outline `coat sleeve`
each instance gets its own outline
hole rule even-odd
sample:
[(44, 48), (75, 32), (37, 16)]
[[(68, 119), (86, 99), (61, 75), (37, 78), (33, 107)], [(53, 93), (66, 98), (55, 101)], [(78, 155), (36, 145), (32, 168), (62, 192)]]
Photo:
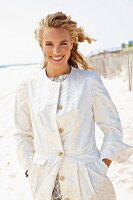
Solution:
[(20, 84), (22, 85), (17, 89), (15, 97), (14, 112), (14, 119), (15, 131), (13, 135), (13, 136), (17, 143), (17, 153), (20, 163), (21, 167), (26, 170), (30, 168), (32, 164), (32, 160), (34, 152), (33, 137), (32, 126), (29, 111), (27, 103), (27, 99), (26, 95), (25, 88), (24, 84)]
[(128, 159), (129, 157), (133, 152), (133, 147), (128, 145), (128, 144), (123, 143), (123, 136), (121, 122), (116, 108), (111, 99), (109, 94), (102, 81), (100, 76), (96, 73), (94, 73), (94, 79), (92, 85), (92, 101), (93, 105), (94, 117), (96, 123), (102, 131), (104, 134), (103, 143), (100, 152), (100, 157), (101, 159), (106, 158), (110, 159), (110, 160), (118, 162), (122, 162)]

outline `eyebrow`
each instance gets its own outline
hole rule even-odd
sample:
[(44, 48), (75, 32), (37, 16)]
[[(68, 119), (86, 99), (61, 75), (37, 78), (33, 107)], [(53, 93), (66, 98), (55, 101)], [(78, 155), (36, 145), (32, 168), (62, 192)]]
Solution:
[(68, 40), (64, 40), (59, 43), (65, 42), (68, 42)]
[[(68, 42), (68, 40), (64, 40), (59, 43)], [(45, 41), (45, 43), (53, 43), (50, 41)]]

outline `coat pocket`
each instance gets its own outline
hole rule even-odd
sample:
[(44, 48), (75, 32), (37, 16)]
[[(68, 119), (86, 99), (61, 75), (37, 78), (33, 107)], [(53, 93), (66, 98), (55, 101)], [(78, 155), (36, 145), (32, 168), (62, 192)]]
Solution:
[(45, 165), (48, 160), (48, 156), (40, 155), (42, 154), (35, 153), (33, 157), (33, 163), (36, 165)]
[(35, 153), (33, 157), (32, 164), (31, 168), (29, 169), (28, 170), (30, 177), (32, 173), (36, 171), (37, 171), (38, 168), (42, 166), (42, 167), (46, 165), (44, 164), (46, 164), (48, 160), (48, 156), (40, 155), (42, 154)]
[(48, 173), (49, 168), (47, 164), (46, 166), (46, 164), (48, 160), (48, 156), (40, 155), (42, 154), (35, 153), (33, 157), (33, 162), (32, 166), (29, 171), (29, 181), (31, 189), (33, 196), (34, 196), (37, 191), (42, 183), (42, 178), (44, 179)]
[(90, 175), (90, 179), (93, 186), (95, 192), (98, 193), (99, 191), (99, 187), (100, 189), (102, 185), (103, 187), (103, 184), (105, 184), (107, 177), (106, 175), (107, 171), (106, 166), (105, 166), (103, 162), (102, 164), (102, 160), (98, 159), (95, 160), (86, 164), (87, 166), (88, 172)]

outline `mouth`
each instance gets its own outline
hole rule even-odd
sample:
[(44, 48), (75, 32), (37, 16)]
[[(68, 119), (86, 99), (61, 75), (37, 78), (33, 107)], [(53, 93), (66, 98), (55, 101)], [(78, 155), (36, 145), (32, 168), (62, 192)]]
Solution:
[(60, 62), (63, 58), (65, 56), (60, 56), (56, 57), (52, 56), (54, 57), (51, 57), (53, 61), (54, 60), (56, 62)]

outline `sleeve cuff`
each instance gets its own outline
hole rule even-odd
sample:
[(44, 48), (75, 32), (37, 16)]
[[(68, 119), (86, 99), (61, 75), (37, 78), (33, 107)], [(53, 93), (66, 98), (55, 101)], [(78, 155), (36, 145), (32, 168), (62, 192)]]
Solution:
[(129, 145), (122, 142), (112, 141), (106, 141), (108, 142), (104, 142), (101, 149), (100, 153), (100, 157), (101, 159), (106, 158), (116, 162), (123, 162), (127, 160), (128, 160), (128, 159), (131, 155), (133, 152), (133, 147)]

